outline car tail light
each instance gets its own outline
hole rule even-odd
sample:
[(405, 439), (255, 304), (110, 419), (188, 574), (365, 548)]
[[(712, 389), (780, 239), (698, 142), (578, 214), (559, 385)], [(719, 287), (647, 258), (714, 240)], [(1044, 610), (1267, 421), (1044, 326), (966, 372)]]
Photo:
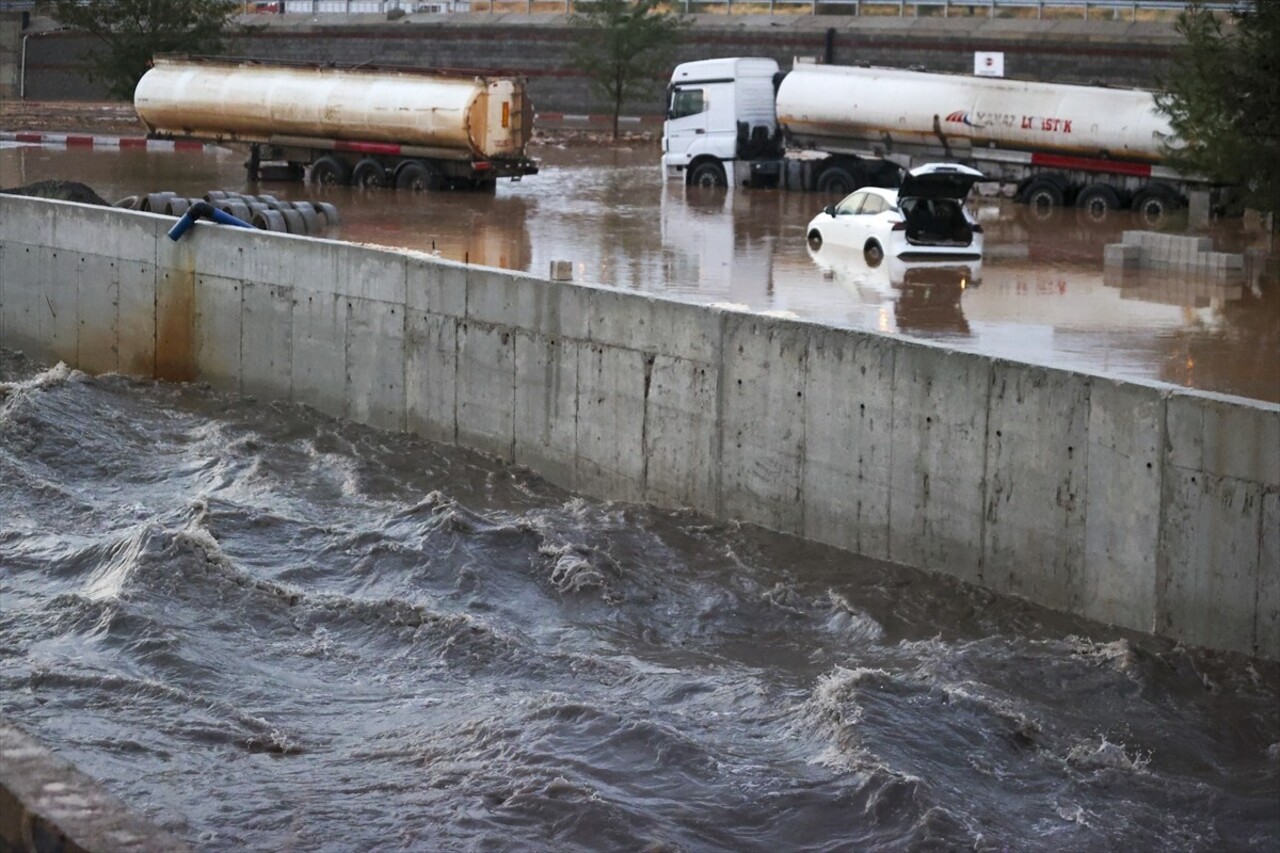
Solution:
[(494, 167), (491, 162), (483, 161), (476, 161), (472, 163), (472, 169), (475, 171), (483, 171), (492, 170)]
[(972, 232), (976, 234), (980, 234), (984, 233), (982, 225), (975, 223), (972, 228)]

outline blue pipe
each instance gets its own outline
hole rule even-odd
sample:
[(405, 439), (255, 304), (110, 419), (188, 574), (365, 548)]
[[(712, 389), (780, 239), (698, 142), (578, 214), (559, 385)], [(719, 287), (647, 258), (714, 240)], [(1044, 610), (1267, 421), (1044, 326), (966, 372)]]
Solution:
[(214, 207), (209, 202), (201, 201), (192, 205), (187, 211), (167, 233), (168, 238), (176, 242), (190, 229), (197, 219), (204, 218), (212, 219), (215, 223), (253, 229), (253, 225)]

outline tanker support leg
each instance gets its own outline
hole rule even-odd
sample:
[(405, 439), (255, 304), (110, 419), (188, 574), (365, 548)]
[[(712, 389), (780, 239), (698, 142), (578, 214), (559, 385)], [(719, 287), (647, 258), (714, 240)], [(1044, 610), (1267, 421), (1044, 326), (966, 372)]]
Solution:
[(250, 183), (257, 183), (259, 179), (261, 155), (260, 145), (256, 144), (250, 144), (250, 151), (249, 158), (245, 164), (247, 172), (247, 178)]

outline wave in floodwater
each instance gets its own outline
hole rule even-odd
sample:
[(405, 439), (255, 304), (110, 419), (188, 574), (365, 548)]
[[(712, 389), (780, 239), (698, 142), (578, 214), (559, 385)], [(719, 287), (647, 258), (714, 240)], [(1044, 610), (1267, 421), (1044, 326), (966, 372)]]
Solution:
[(1280, 672), (1274, 664), (1196, 652), (1046, 611), (950, 581), (694, 514), (578, 498), (521, 469), (472, 453), (330, 419), (300, 406), (237, 399), (206, 388), (88, 375), (0, 354), (0, 706), (14, 719), (141, 812), (202, 850), (1024, 850), (1274, 850), (1280, 839)]

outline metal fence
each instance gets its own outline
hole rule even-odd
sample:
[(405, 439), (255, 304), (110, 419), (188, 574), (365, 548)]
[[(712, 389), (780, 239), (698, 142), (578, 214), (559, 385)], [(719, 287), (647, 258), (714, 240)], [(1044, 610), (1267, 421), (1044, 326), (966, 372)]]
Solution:
[[(927, 16), (971, 15), (1044, 17), (1065, 14), (1088, 20), (1092, 17), (1104, 19), (1137, 19), (1141, 11), (1176, 13), (1191, 5), (1183, 0), (735, 0), (671, 0), (671, 5), (686, 12), (718, 10), (728, 14), (773, 14), (777, 12), (820, 14)], [(412, 14), (510, 11), (523, 7), (524, 11), (572, 11), (573, 5), (589, 3), (594, 0), (270, 0), (245, 4), (249, 11), (313, 14), (331, 13), (354, 14), (383, 14), (397, 9)], [(1201, 7), (1220, 13), (1250, 9), (1263, 0), (1225, 0), (1221, 2), (1202, 2)]]
[[(922, 16), (972, 15), (1045, 17), (1066, 14), (1088, 20), (1092, 17), (1111, 19), (1125, 17), (1136, 19), (1141, 11), (1170, 13), (1180, 11), (1191, 4), (1182, 0), (735, 0), (670, 0), (670, 5), (687, 13), (716, 10), (729, 14), (765, 14), (784, 13)], [(497, 12), (523, 8), (525, 12), (548, 11), (570, 12), (575, 5), (590, 3), (594, 0), (251, 0), (243, 4), (245, 12), (299, 14), (385, 14), (397, 9), (410, 14), (435, 13)], [(1280, 2), (1276, 0), (1222, 0), (1200, 3), (1203, 8), (1222, 13), (1252, 9), (1259, 2)], [(37, 0), (0, 0), (0, 11), (33, 11)]]

